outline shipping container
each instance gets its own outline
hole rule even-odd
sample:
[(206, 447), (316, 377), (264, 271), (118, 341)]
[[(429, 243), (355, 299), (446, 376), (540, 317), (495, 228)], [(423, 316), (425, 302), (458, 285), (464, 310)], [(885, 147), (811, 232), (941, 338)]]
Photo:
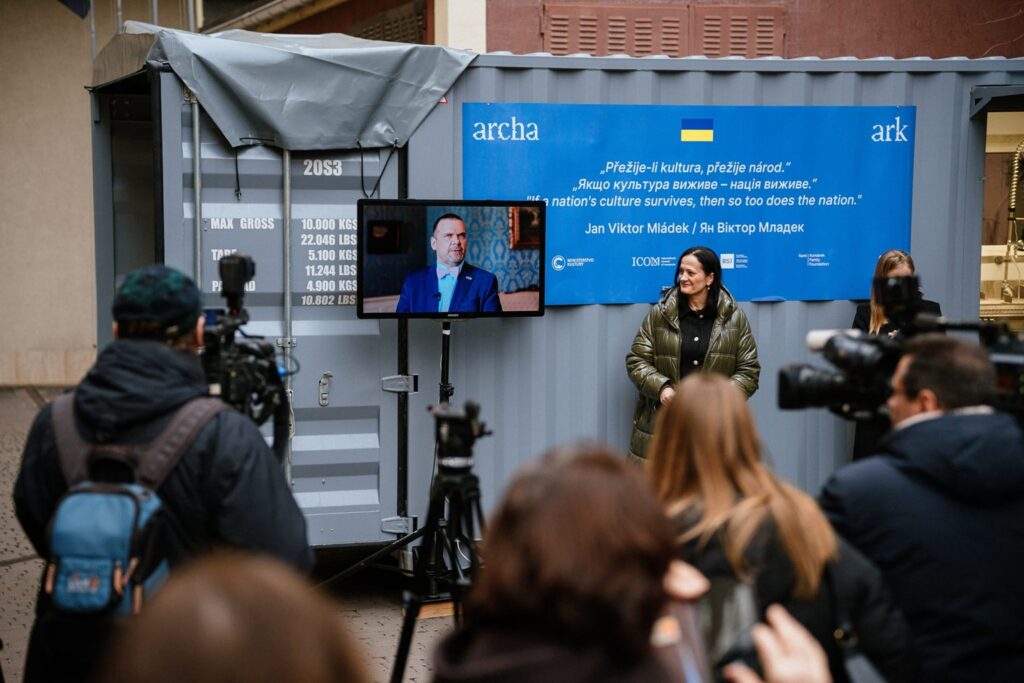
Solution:
[[(287, 346), (301, 367), (292, 381), (295, 421), (289, 474), (315, 546), (386, 542), (410, 531), (425, 512), (434, 460), (434, 429), (427, 407), (438, 400), (442, 330), (438, 321), (357, 320), (353, 298), (356, 202), (378, 183), (380, 198), (462, 198), (463, 103), (515, 103), (764, 106), (915, 106), (917, 123), (913, 162), (911, 249), (928, 293), (952, 319), (977, 319), (986, 112), (1022, 108), (1024, 59), (682, 59), (492, 54), (477, 57), (401, 148), (288, 151), (260, 144), (233, 148), (173, 71), (156, 64), (93, 89), (98, 325), (101, 344), (110, 339), (108, 307), (118, 277), (146, 262), (161, 261), (192, 273), (198, 262), (208, 305), (218, 305), (216, 259), (234, 249), (250, 252), (257, 262), (256, 287), (245, 299), (253, 320), (245, 329)], [(549, 306), (542, 318), (460, 320), (451, 327), (451, 375), (455, 402), (476, 401), (493, 436), (478, 440), (474, 451), (486, 509), (493, 506), (513, 472), (552, 446), (577, 439), (599, 440), (626, 451), (636, 393), (625, 372), (624, 358), (648, 305)], [(742, 303), (757, 339), (762, 369), (760, 389), (751, 400), (771, 463), (782, 476), (812, 493), (850, 455), (853, 427), (825, 410), (781, 411), (776, 407), (777, 369), (792, 361), (825, 364), (804, 346), (808, 330), (849, 327), (855, 309), (851, 300)], [(419, 393), (405, 394), (395, 376), (418, 375)], [(197, 231), (194, 161), (200, 168), (201, 224)], [(283, 302), (286, 265), (290, 270), (290, 312)]]

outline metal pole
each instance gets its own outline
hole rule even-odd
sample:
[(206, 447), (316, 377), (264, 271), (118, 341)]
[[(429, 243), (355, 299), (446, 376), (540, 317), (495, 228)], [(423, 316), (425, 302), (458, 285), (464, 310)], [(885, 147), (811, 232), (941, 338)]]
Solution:
[(194, 261), (193, 272), (195, 281), (203, 292), (203, 286), (201, 260), (202, 212), (201, 150), (200, 131), (200, 108), (193, 92), (192, 96), (192, 136), (194, 211)]
[[(284, 365), (287, 372), (291, 367), (291, 349), (294, 342), (292, 335), (292, 309), (291, 262), (291, 219), (292, 211), (291, 200), (290, 150), (282, 149), (283, 169), (283, 256), (284, 262), (283, 266), (284, 312), (283, 349)], [(292, 443), (290, 437), (287, 442), (285, 461), (285, 471), (286, 481), (292, 484)], [(293, 396), (292, 377), (289, 372), (285, 377), (285, 390), (289, 401), (293, 406)]]
[(116, 22), (115, 35), (121, 33), (123, 26), (123, 13), (122, 0), (116, 0)]
[(189, 32), (196, 32), (196, 11), (195, 0), (187, 0), (188, 12)]
[(152, 0), (151, 9), (151, 23), (158, 26), (158, 10), (159, 0)]
[(96, 4), (94, 1), (90, 6), (90, 10), (89, 14), (90, 20), (90, 34), (91, 56), (93, 61), (95, 61), (97, 51), (96, 46), (96, 24), (95, 20)]

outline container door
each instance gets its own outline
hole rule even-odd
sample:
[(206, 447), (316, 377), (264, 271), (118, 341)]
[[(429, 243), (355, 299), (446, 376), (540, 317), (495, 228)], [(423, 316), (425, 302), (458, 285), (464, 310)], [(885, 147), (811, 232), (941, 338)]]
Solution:
[[(290, 237), (292, 334), (287, 340), (284, 333), (285, 224), (285, 176), (281, 150), (257, 145), (233, 151), (205, 115), (201, 116), (201, 280), (208, 307), (222, 307), (218, 259), (237, 250), (250, 254), (256, 262), (256, 274), (244, 298), (252, 321), (243, 329), (279, 346), (291, 343), (295, 365), (292, 383), (295, 423), (290, 472), (294, 493), (307, 518), (311, 545), (320, 546), (372, 543), (396, 538), (381, 529), (396, 513), (397, 396), (381, 391), (381, 377), (396, 374), (396, 323), (359, 320), (355, 317), (356, 202), (361, 193), (360, 170), (372, 188), (383, 164), (377, 152), (366, 152), (361, 162), (358, 152), (296, 153), (290, 159), (291, 226)], [(164, 84), (164, 114), (172, 108), (177, 117), (163, 116), (163, 169), (166, 225), (164, 237), (167, 263), (192, 273), (194, 233), (192, 114), (176, 80), (167, 77)], [(392, 167), (380, 188), (394, 192), (397, 175)], [(270, 423), (263, 428), (270, 439)]]

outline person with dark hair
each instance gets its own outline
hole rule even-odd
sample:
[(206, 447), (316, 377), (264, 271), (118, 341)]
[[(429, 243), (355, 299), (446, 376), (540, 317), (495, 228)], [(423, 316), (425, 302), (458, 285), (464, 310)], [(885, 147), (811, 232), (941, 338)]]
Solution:
[(578, 446), (552, 451), (516, 475), (488, 525), (481, 554), (486, 560), (466, 601), (464, 626), (441, 644), (434, 657), (436, 683), (527, 681), (654, 683), (670, 679), (650, 647), (651, 628), (668, 600), (663, 581), (673, 555), (672, 529), (639, 471), (602, 446)]
[(818, 500), (836, 530), (878, 565), (909, 622), (927, 681), (1018, 681), (1024, 668), (1024, 590), (1019, 574), (1024, 562), (1024, 434), (1017, 420), (989, 407), (996, 388), (994, 368), (982, 348), (952, 336), (928, 334), (907, 341), (892, 378), (892, 393), (887, 402), (894, 428), (878, 445), (876, 455), (841, 468), (826, 484)]
[[(208, 385), (197, 353), (203, 343), (203, 296), (191, 279), (178, 271), (158, 264), (128, 273), (117, 292), (112, 307), (115, 341), (104, 349), (72, 395), (70, 412), (74, 430), (88, 443), (141, 445), (153, 442), (185, 404), (208, 394)], [(157, 491), (163, 503), (164, 524), (161, 543), (171, 567), (213, 546), (228, 545), (268, 553), (306, 571), (314, 565), (304, 518), (277, 461), (254, 422), (235, 410), (223, 409), (202, 427)], [(64, 614), (53, 609), (47, 593), (41, 589), (27, 655), (25, 681), (86, 680), (92, 675), (100, 652), (114, 623), (111, 619)], [(50, 403), (36, 417), (26, 441), (13, 495), (17, 518), (39, 556), (48, 558), (47, 527), (69, 484), (58, 443), (54, 406)]]
[(711, 580), (737, 581), (751, 585), (760, 612), (773, 603), (784, 605), (810, 632), (826, 651), (834, 682), (846, 682), (843, 656), (832, 634), (840, 622), (839, 606), (848, 614), (860, 639), (860, 648), (890, 683), (916, 679), (916, 663), (908, 652), (909, 631), (888, 595), (879, 572), (861, 554), (838, 538), (812, 498), (777, 478), (761, 460), (761, 442), (750, 410), (739, 388), (720, 375), (694, 373), (678, 384), (676, 399), (659, 413), (647, 464), (648, 475), (677, 532), (679, 558), (693, 565)]
[(717, 254), (708, 247), (696, 246), (684, 251), (678, 261), (673, 285), (652, 308), (644, 320), (626, 357), (627, 373), (639, 391), (629, 449), (630, 460), (643, 463), (658, 410), (669, 403), (675, 395), (677, 382), (692, 372), (712, 372), (724, 375), (739, 387), (748, 398), (757, 390), (760, 371), (756, 343), (745, 315), (722, 282), (722, 270)]
[(457, 214), (447, 213), (435, 220), (429, 243), (436, 256), (436, 265), (410, 273), (404, 280), (396, 310), (400, 313), (465, 313), (498, 312), (502, 310), (498, 292), (498, 281), (494, 274), (465, 262), (468, 246), (466, 224)]
[(100, 683), (276, 683), (295, 680), (304, 683), (370, 683), (357, 648), (345, 628), (337, 607), (290, 567), (269, 558), (239, 553), (216, 553), (189, 564), (173, 576), (141, 614), (114, 641), (97, 678)]
[[(879, 300), (874, 284), (883, 278), (908, 277), (916, 274), (916, 268), (912, 256), (907, 252), (897, 249), (890, 249), (880, 255), (874, 268), (870, 300), (858, 303), (851, 327), (866, 334), (897, 336), (900, 331), (893, 322), (888, 319), (882, 304)], [(858, 460), (872, 454), (881, 438), (888, 432), (890, 425), (887, 417), (882, 416), (856, 422), (852, 460)], [(921, 299), (921, 312), (936, 315), (941, 315), (940, 305), (934, 301)]]

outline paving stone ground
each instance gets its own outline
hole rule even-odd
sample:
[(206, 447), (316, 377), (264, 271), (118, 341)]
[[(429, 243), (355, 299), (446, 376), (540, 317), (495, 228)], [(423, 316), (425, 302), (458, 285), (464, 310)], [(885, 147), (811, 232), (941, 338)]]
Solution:
[[(24, 536), (14, 515), (11, 495), (20, 460), (20, 454), (33, 418), (40, 406), (60, 393), (60, 388), (0, 388), (0, 637), (4, 644), (0, 657), (4, 678), (9, 683), (20, 683), (39, 576), (43, 565)], [(340, 614), (362, 650), (368, 670), (376, 682), (388, 681), (402, 623), (401, 594), (407, 583), (402, 577), (378, 570), (368, 569), (330, 587), (330, 595), (336, 600)], [(410, 683), (422, 683), (430, 679), (430, 656), (435, 645), (451, 628), (451, 618), (438, 617), (418, 621), (404, 680)], [(318, 552), (318, 566), (313, 578), (317, 582), (327, 579), (373, 549), (342, 549)]]

